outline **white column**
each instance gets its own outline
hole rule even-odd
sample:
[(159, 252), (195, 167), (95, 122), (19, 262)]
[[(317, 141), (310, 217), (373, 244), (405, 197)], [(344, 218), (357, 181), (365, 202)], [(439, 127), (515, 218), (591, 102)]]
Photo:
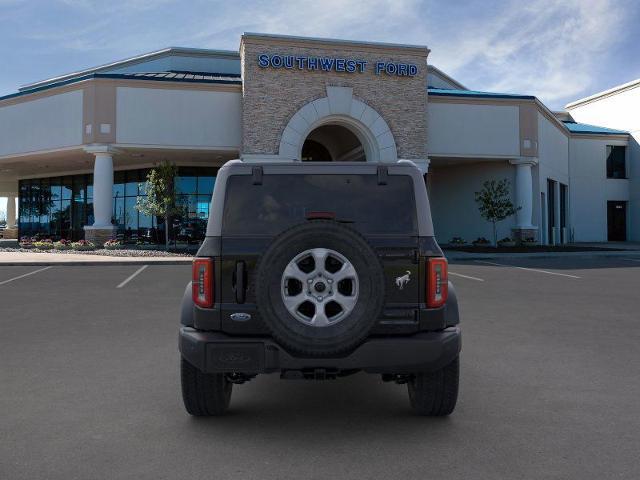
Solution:
[(516, 198), (516, 207), (521, 207), (516, 213), (516, 228), (521, 229), (532, 229), (537, 228), (532, 224), (533, 208), (533, 185), (532, 166), (537, 164), (537, 159), (524, 157), (519, 159), (511, 160), (510, 163), (516, 166), (515, 196)]
[(98, 228), (111, 228), (113, 194), (113, 159), (111, 153), (103, 152), (97, 152), (95, 155), (94, 169), (93, 196), (94, 222), (93, 227)]
[(85, 239), (93, 241), (99, 245), (113, 236), (115, 229), (111, 222), (113, 213), (113, 156), (117, 151), (108, 145), (90, 145), (84, 148), (85, 152), (92, 154), (95, 158), (94, 163), (93, 198), (94, 221), (93, 225), (88, 225), (84, 227), (85, 233)]
[(17, 215), (16, 204), (16, 196), (7, 196), (7, 228), (11, 229), (12, 228), (16, 228), (16, 219)]

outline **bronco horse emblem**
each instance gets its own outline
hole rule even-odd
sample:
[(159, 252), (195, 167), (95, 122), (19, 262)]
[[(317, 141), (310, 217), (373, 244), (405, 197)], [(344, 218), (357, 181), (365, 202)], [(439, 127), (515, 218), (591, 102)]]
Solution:
[(411, 272), (406, 270), (406, 274), (398, 277), (395, 279), (395, 283), (399, 290), (402, 290), (406, 284), (410, 281), (410, 276)]

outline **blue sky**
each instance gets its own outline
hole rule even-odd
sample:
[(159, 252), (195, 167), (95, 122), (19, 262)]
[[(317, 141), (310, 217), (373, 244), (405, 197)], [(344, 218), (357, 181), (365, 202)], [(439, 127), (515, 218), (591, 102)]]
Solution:
[(427, 45), (432, 51), (428, 60), (472, 89), (535, 94), (552, 109), (560, 108), (567, 102), (640, 77), (637, 47), (640, 41), (640, 2), (620, 0), (445, 1), (381, 0), (250, 1), (86, 0), (0, 0), (0, 95), (14, 92), (19, 85), (169, 46), (237, 49), (241, 32), (248, 31), (330, 37)]

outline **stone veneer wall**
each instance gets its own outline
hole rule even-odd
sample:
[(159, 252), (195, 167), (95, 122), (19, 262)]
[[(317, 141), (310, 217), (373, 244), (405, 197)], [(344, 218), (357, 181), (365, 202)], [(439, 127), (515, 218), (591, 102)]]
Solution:
[(114, 238), (116, 233), (115, 227), (111, 228), (98, 229), (92, 228), (85, 228), (84, 233), (84, 239), (93, 243), (98, 247), (102, 247), (106, 241)]
[[(350, 42), (344, 44), (316, 43), (291, 39), (275, 41), (268, 37), (248, 37), (244, 36), (240, 49), (243, 77), (242, 154), (277, 154), (282, 133), (290, 118), (304, 105), (316, 99), (326, 97), (326, 86), (341, 86), (352, 87), (354, 97), (364, 102), (379, 113), (389, 125), (397, 146), (398, 158), (409, 159), (427, 159), (426, 141), (427, 75), (427, 48), (385, 47), (377, 48)], [(368, 62), (365, 73), (350, 73), (285, 69), (261, 68), (258, 64), (258, 55), (263, 53), (301, 56), (330, 57), (364, 60)], [(376, 75), (374, 69), (377, 61), (417, 64), (418, 72), (414, 77), (390, 76), (384, 73)]]

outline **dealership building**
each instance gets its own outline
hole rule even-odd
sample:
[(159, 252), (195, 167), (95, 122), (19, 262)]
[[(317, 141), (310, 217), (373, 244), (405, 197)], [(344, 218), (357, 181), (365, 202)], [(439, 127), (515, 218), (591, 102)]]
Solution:
[(169, 227), (172, 237), (188, 231), (196, 240), (208, 215), (217, 169), (228, 160), (239, 158), (246, 162), (359, 161), (382, 163), (411, 160), (422, 170), (431, 201), (435, 233), (442, 244), (457, 236), (469, 241), (482, 237), (491, 238), (491, 225), (480, 217), (474, 197), (486, 179), (508, 179), (517, 213), (499, 224), (499, 237), (533, 238), (544, 244), (640, 240), (640, 80), (572, 103), (562, 112), (552, 112), (533, 95), (472, 91), (428, 62), (429, 49), (419, 46), (362, 42), (246, 33), (242, 36), (239, 51), (169, 48), (23, 86), (15, 93), (0, 98), (0, 197), (8, 197), (6, 237), (35, 236), (103, 241), (113, 237), (129, 242), (155, 242), (164, 237), (162, 220), (141, 214), (135, 207), (149, 169), (165, 159), (179, 166), (175, 184), (184, 213)]

